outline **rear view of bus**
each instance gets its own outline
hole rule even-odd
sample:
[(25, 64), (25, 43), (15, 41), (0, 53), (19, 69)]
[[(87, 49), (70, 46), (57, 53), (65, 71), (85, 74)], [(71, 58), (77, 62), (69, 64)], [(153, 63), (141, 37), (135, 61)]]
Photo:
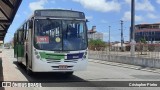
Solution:
[[(21, 51), (24, 51), (24, 56), (19, 60), (18, 61), (25, 65), (27, 68), (27, 70), (29, 70), (33, 72), (64, 72), (71, 75), (74, 71), (85, 70), (87, 66), (88, 61), (87, 60), (87, 47), (88, 43), (87, 34), (87, 29), (85, 16), (83, 12), (74, 11), (70, 10), (48, 9), (46, 10), (36, 10), (32, 18), (28, 20), (25, 24), (29, 24), (27, 29), (23, 29), (23, 31), (26, 37), (28, 36), (27, 40), (23, 39), (21, 40), (24, 40), (24, 49)], [(16, 50), (19, 51), (21, 50)]]

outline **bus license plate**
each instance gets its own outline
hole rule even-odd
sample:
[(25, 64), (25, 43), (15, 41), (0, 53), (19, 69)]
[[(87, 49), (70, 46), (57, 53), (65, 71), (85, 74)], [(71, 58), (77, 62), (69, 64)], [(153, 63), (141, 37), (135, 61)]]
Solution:
[(59, 65), (59, 69), (67, 69), (67, 65)]

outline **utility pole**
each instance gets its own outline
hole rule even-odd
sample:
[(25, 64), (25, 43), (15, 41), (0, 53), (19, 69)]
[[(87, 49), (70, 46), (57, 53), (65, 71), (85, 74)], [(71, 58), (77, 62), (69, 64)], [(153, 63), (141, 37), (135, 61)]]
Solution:
[(123, 34), (123, 21), (121, 20), (120, 19), (121, 23), (121, 51), (124, 51), (123, 45), (124, 41)]
[(135, 36), (134, 35), (135, 29), (134, 25), (135, 27), (135, 0), (132, 0), (131, 3), (131, 51), (130, 49), (131, 53), (131, 56), (134, 57), (135, 55)]
[(109, 52), (110, 50), (110, 30), (111, 26), (109, 26)]

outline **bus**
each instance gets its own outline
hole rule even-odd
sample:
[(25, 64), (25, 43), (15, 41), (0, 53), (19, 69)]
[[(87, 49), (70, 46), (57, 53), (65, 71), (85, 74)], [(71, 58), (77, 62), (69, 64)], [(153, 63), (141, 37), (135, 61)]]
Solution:
[(88, 62), (88, 55), (87, 50), (88, 52), (87, 24), (86, 24), (88, 20), (85, 18), (85, 14), (83, 12), (70, 10), (54, 9), (43, 9), (39, 10), (35, 10), (33, 15), (21, 25), (19, 29), (14, 33), (14, 56), (19, 64), (23, 64), (26, 68), (26, 73), (31, 76), (33, 72), (63, 72), (67, 75), (72, 75), (74, 71), (77, 71), (86, 70)]

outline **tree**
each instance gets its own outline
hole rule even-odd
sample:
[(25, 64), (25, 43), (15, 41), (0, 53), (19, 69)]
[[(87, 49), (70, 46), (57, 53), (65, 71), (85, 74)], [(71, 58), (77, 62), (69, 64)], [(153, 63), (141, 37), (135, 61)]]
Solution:
[(143, 53), (143, 51), (145, 47), (143, 46), (147, 43), (145, 38), (140, 38), (140, 46), (141, 56)]
[(96, 50), (101, 51), (99, 50), (104, 50), (106, 46), (105, 42), (103, 42), (103, 41), (99, 39), (97, 40), (92, 40), (92, 38), (89, 42), (89, 49), (92, 50)]

